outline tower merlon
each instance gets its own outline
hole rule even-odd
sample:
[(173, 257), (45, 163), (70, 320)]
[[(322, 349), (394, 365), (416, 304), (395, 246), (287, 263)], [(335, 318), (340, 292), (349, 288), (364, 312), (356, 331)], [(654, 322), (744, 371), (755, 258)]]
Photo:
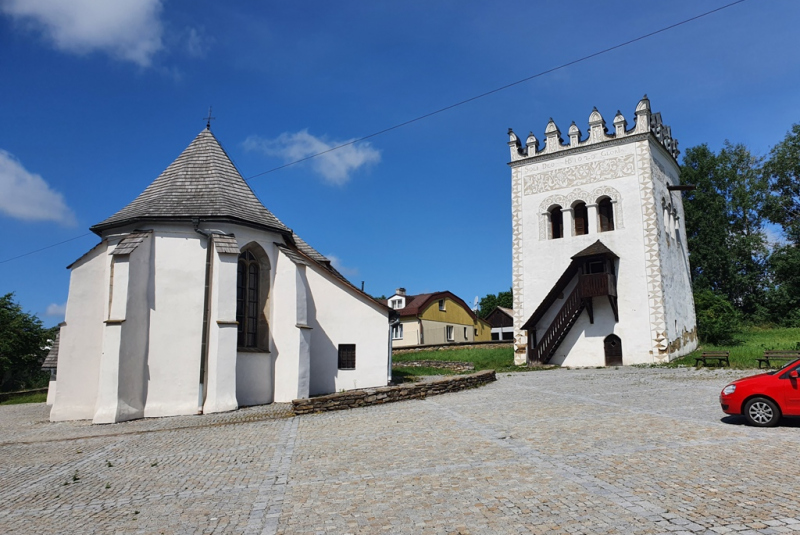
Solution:
[(589, 128), (587, 138), (582, 140), (581, 130), (573, 121), (568, 131), (569, 143), (565, 144), (560, 131), (554, 120), (550, 118), (545, 129), (545, 148), (540, 149), (538, 139), (530, 132), (524, 147), (518, 137), (509, 129), (509, 146), (511, 150), (511, 161), (514, 162), (525, 159), (621, 139), (642, 134), (651, 133), (655, 138), (676, 161), (680, 153), (677, 140), (672, 137), (671, 128), (663, 123), (660, 112), (652, 113), (648, 95), (644, 95), (635, 108), (634, 117), (634, 126), (628, 130), (628, 122), (619, 110), (613, 119), (614, 133), (609, 133), (605, 120), (595, 106), (591, 112), (588, 122)]

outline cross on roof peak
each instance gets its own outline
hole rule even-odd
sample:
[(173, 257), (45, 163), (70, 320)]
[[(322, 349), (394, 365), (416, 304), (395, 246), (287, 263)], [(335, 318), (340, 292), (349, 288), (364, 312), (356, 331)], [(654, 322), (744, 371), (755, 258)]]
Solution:
[(206, 129), (210, 131), (211, 120), (215, 120), (216, 118), (211, 116), (212, 112), (212, 107), (210, 106), (209, 105), (208, 116), (204, 118), (207, 122), (206, 127)]

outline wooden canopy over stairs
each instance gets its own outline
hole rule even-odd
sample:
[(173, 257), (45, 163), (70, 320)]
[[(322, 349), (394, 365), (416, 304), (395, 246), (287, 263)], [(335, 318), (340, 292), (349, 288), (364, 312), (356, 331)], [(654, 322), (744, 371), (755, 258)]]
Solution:
[[(617, 299), (616, 278), (614, 274), (614, 260), (619, 257), (598, 240), (593, 244), (572, 257), (570, 264), (522, 328), (528, 332), (528, 363), (548, 363), (583, 311), (587, 310), (590, 323), (594, 323), (593, 297), (607, 296), (614, 314), (615, 321), (619, 321)], [(536, 334), (537, 326), (545, 315), (562, 295), (577, 274), (579, 280), (541, 337), (537, 340)]]

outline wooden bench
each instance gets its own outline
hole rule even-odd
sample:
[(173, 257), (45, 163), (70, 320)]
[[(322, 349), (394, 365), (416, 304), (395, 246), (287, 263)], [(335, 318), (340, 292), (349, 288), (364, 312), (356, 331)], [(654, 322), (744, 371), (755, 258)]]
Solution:
[(708, 366), (709, 362), (714, 363), (719, 367), (723, 365), (730, 367), (729, 358), (729, 351), (722, 351), (720, 352), (703, 352), (700, 356), (695, 358), (695, 366), (696, 368), (701, 361), (704, 366)]
[(771, 351), (765, 351), (763, 357), (757, 359), (758, 361), (758, 367), (762, 368), (764, 364), (768, 368), (776, 367), (772, 363), (778, 364), (776, 363), (784, 364), (787, 362), (800, 358), (800, 351), (782, 351), (775, 350)]

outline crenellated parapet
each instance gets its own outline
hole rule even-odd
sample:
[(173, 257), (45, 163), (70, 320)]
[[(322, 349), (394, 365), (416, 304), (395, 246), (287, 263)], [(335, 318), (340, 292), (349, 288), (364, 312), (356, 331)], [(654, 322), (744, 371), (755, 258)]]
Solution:
[(650, 106), (650, 102), (646, 95), (640, 101), (635, 109), (633, 127), (628, 129), (628, 122), (619, 110), (613, 120), (614, 131), (610, 133), (605, 121), (595, 106), (588, 119), (589, 128), (585, 139), (579, 127), (573, 122), (567, 132), (569, 141), (565, 143), (560, 130), (551, 117), (545, 129), (544, 148), (540, 147), (539, 141), (531, 132), (524, 146), (510, 127), (508, 131), (511, 162), (573, 149), (647, 133), (651, 133), (676, 161), (679, 153), (677, 140), (672, 137), (670, 127), (662, 123), (660, 112), (652, 113)]

